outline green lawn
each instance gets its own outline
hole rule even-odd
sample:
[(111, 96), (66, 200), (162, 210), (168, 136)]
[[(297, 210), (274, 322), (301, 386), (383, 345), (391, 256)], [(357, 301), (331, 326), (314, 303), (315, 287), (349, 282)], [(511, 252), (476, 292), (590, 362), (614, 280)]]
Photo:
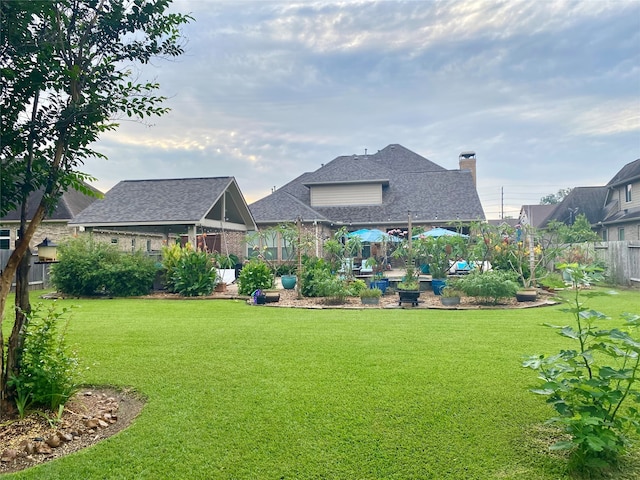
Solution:
[[(149, 398), (143, 412), (129, 429), (87, 450), (6, 478), (69, 479), (216, 479), (569, 479), (563, 458), (546, 453), (541, 425), (553, 412), (528, 390), (535, 383), (535, 373), (520, 366), (523, 355), (555, 351), (569, 344), (542, 322), (567, 323), (570, 318), (556, 307), (522, 310), (445, 311), (435, 310), (300, 310), (250, 306), (238, 301), (120, 300), (71, 300), (58, 303), (76, 306), (69, 335), (87, 369), (85, 383), (132, 386)], [(638, 311), (638, 292), (624, 292), (613, 300), (598, 299), (589, 305), (615, 317), (622, 311)], [(626, 472), (613, 478), (639, 478), (640, 450), (636, 449), (627, 461)]]

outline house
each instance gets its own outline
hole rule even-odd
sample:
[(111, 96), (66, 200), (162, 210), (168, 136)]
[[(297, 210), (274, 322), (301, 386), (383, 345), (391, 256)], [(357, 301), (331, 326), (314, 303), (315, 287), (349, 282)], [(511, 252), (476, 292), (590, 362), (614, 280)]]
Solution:
[(584, 214), (594, 230), (600, 235), (603, 241), (628, 240), (640, 240), (640, 158), (623, 167), (605, 186), (583, 187), (576, 187), (558, 204), (548, 214), (544, 220), (543, 226), (554, 220), (571, 225), (578, 215)]
[(522, 205), (518, 218), (520, 225), (529, 225), (535, 228), (539, 228), (546, 224), (546, 220), (553, 210), (555, 209), (556, 205)]
[(344, 225), (351, 231), (363, 228), (376, 228), (384, 231), (399, 228), (407, 228), (410, 221), (414, 227), (421, 226), (426, 228), (471, 222), (486, 219), (476, 189), (476, 158), (474, 152), (462, 152), (459, 157), (459, 169), (449, 170), (398, 144), (392, 144), (373, 154), (340, 156), (313, 172), (305, 173), (263, 198), (253, 203), (249, 207), (257, 224), (261, 228), (299, 220), (315, 235), (318, 243)]
[[(30, 247), (33, 251), (36, 245), (40, 244), (44, 238), (57, 242), (77, 234), (77, 228), (69, 225), (74, 216), (79, 213), (97, 200), (97, 198), (69, 188), (60, 198), (54, 211), (45, 217), (36, 231), (30, 243)], [(5, 216), (0, 218), (0, 250), (14, 250), (20, 224), (20, 208), (8, 212)], [(30, 195), (28, 200), (27, 219), (32, 219), (38, 207), (43, 195), (43, 189), (41, 188)], [(98, 196), (102, 193), (85, 183), (86, 188), (95, 191)]]
[(121, 181), (105, 194), (104, 199), (97, 201), (73, 218), (70, 224), (82, 231), (90, 231), (94, 236), (120, 245), (122, 249), (158, 251), (163, 244), (181, 238), (190, 241), (192, 245), (201, 244), (211, 251), (241, 255), (244, 249), (244, 239), (247, 231), (256, 229), (255, 223), (234, 177), (211, 177), (207, 178), (195, 178)]
[(572, 189), (560, 203), (556, 204), (545, 220), (545, 225), (552, 221), (556, 221), (568, 225), (573, 225), (577, 216), (584, 215), (591, 225), (595, 225), (602, 219), (608, 188), (603, 186), (598, 186), (594, 187), (577, 187)]
[(597, 224), (597, 229), (604, 241), (613, 240), (640, 240), (640, 158), (624, 166), (606, 185), (607, 193), (601, 220)]

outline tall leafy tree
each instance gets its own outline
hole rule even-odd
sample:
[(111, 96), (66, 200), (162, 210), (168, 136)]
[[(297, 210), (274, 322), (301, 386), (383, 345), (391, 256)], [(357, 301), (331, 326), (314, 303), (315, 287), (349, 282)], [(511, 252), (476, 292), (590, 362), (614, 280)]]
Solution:
[(559, 189), (557, 193), (553, 194), (553, 193), (545, 196), (540, 199), (540, 205), (554, 205), (559, 203), (571, 192), (572, 188), (567, 188), (565, 189)]
[[(164, 97), (156, 94), (158, 83), (139, 81), (136, 65), (146, 64), (154, 57), (175, 57), (183, 53), (179, 28), (191, 20), (190, 16), (169, 11), (171, 0), (4, 0), (0, 2), (1, 27), (0, 50), (0, 104), (1, 114), (0, 169), (0, 215), (19, 207), (22, 212), (20, 239), (0, 276), (0, 327), (12, 279), (24, 257), (34, 233), (47, 213), (53, 210), (63, 192), (71, 188), (90, 194), (83, 181), (90, 178), (79, 170), (88, 157), (105, 157), (91, 148), (102, 132), (118, 128), (117, 120), (124, 116), (142, 119), (169, 111), (163, 105)], [(3, 402), (7, 397), (6, 383), (9, 374), (19, 367), (20, 333), (25, 319), (19, 316), (14, 326), (5, 364), (4, 342), (0, 328), (0, 391)], [(44, 190), (43, 198), (29, 222), (25, 217), (27, 198), (38, 189)], [(18, 295), (17, 306), (28, 309), (28, 299)]]

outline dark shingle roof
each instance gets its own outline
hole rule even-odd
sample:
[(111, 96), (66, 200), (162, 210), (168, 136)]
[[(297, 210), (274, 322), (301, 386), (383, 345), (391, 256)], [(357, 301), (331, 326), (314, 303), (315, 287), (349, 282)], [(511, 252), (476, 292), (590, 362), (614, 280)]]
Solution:
[(536, 204), (532, 205), (523, 205), (521, 208), (521, 212), (524, 212), (528, 219), (530, 225), (536, 228), (538, 228), (546, 224), (547, 219), (556, 207), (556, 205), (545, 205)]
[(609, 187), (615, 187), (619, 185), (631, 182), (640, 179), (640, 159), (638, 159), (632, 162), (631, 162), (626, 165), (611, 179), (607, 185)]
[(193, 223), (202, 220), (230, 184), (234, 181), (233, 177), (144, 180), (129, 180), (121, 181), (108, 192), (103, 200), (97, 201), (73, 219), (72, 224), (104, 224), (125, 223), (129, 224), (160, 223)]
[(607, 187), (604, 186), (600, 187), (579, 187), (573, 188), (569, 194), (558, 204), (545, 220), (545, 224), (553, 220), (570, 225), (571, 225), (578, 215), (585, 215), (590, 224), (594, 225), (600, 221), (603, 217), (603, 211), (605, 204), (607, 193)]
[[(395, 223), (406, 221), (409, 210), (416, 221), (447, 221), (484, 219), (484, 214), (470, 171), (448, 170), (411, 151), (400, 145), (394, 144), (372, 155), (338, 157), (314, 172), (308, 172), (293, 180), (270, 195), (250, 205), (251, 212), (258, 223), (271, 223), (283, 221), (293, 221), (299, 216), (305, 221), (318, 220), (349, 224)], [(366, 180), (382, 182), (382, 205), (311, 207), (309, 185), (326, 183), (331, 184)]]
[[(52, 214), (45, 217), (45, 221), (50, 220), (68, 221), (81, 212), (97, 200), (96, 197), (89, 196), (74, 189), (70, 189), (64, 192)], [(28, 200), (27, 217), (28, 220), (32, 219), (35, 212), (38, 207), (43, 195), (43, 189), (41, 188), (30, 195)], [(6, 216), (0, 218), (0, 221), (20, 221), (20, 209), (18, 209), (8, 212)], [(96, 189), (85, 183), (85, 187), (96, 192), (101, 193)]]

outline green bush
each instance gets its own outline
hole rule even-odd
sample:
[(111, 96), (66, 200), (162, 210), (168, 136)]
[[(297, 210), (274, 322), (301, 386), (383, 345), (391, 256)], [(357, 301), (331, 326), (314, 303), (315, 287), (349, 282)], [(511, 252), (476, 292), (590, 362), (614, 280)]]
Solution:
[(495, 270), (484, 272), (474, 271), (460, 278), (456, 283), (456, 288), (464, 292), (466, 296), (476, 297), (480, 303), (495, 305), (505, 298), (510, 298), (514, 297), (519, 287), (518, 283), (515, 281), (514, 274), (510, 272)]
[(274, 279), (273, 274), (269, 266), (265, 263), (259, 260), (252, 260), (243, 267), (237, 280), (238, 284), (238, 292), (242, 295), (249, 295), (258, 289), (263, 290), (273, 288)]
[(175, 243), (170, 245), (166, 245), (162, 247), (162, 265), (164, 272), (165, 286), (168, 292), (176, 293), (176, 290), (174, 282), (174, 275), (181, 258), (185, 254), (192, 249), (182, 248), (180, 244)]
[[(69, 351), (65, 342), (65, 334), (69, 320), (67, 307), (57, 312), (55, 302), (45, 310), (42, 304), (35, 305), (28, 317), (21, 360), (19, 376), (11, 378), (10, 385), (16, 390), (16, 396), (21, 403), (21, 411), (28, 404), (57, 410), (59, 406), (64, 405), (67, 401), (78, 389), (78, 363), (75, 353)], [(66, 316), (62, 330), (58, 331), (59, 322)]]
[(318, 297), (322, 296), (320, 289), (320, 285), (334, 276), (331, 271), (331, 264), (323, 259), (313, 257), (309, 258), (305, 258), (303, 271), (300, 277), (302, 295), (306, 297)]
[(90, 236), (84, 236), (66, 241), (59, 246), (59, 263), (53, 265), (51, 269), (51, 279), (54, 286), (60, 291), (68, 295), (79, 296), (107, 295), (114, 296), (133, 296), (144, 295), (150, 291), (157, 271), (154, 261), (141, 252), (129, 253), (121, 252), (113, 245), (95, 241)]
[(640, 402), (640, 390), (637, 385), (640, 378), (640, 340), (635, 334), (640, 324), (640, 315), (627, 313), (622, 316), (627, 320), (624, 329), (602, 329), (594, 325), (594, 321), (605, 321), (610, 319), (602, 313), (588, 309), (581, 301), (582, 296), (593, 297), (601, 292), (584, 292), (580, 287), (603, 279), (596, 269), (573, 264), (564, 266), (572, 279), (573, 286), (572, 295), (567, 301), (570, 307), (563, 310), (573, 316), (573, 326), (548, 326), (558, 329), (559, 334), (573, 342), (575, 346), (552, 356), (534, 355), (524, 362), (523, 366), (536, 370), (543, 384), (533, 392), (547, 397), (547, 402), (560, 414), (548, 422), (559, 424), (570, 436), (570, 440), (557, 441), (550, 449), (571, 451), (573, 466), (579, 470), (591, 470), (606, 467), (614, 463), (630, 444), (628, 432), (640, 433), (640, 414), (637, 407)]
[(216, 269), (209, 255), (203, 251), (195, 251), (189, 250), (183, 252), (173, 269), (172, 278), (172, 282), (175, 292), (183, 296), (197, 296), (208, 295), (212, 293), (215, 287), (217, 279), (217, 274)]

